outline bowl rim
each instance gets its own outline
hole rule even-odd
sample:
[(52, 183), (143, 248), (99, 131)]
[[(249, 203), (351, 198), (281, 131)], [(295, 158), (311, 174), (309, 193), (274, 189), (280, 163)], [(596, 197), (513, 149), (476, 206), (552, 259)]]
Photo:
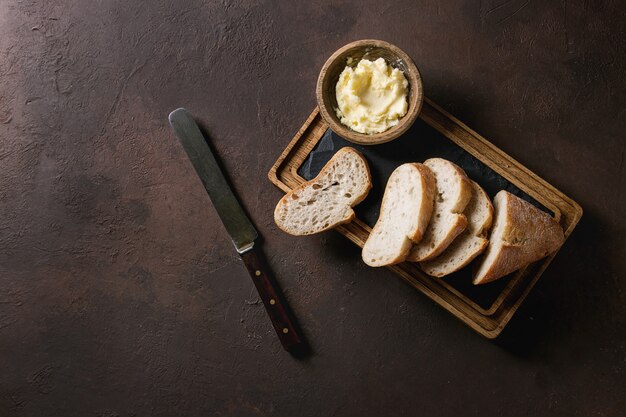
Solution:
[[(409, 55), (397, 46), (385, 41), (373, 39), (363, 39), (348, 43), (335, 51), (325, 62), (319, 74), (316, 86), (316, 96), (321, 115), (333, 131), (348, 141), (363, 145), (374, 145), (388, 142), (397, 138), (407, 131), (413, 125), (421, 110), (424, 95), (421, 75), (416, 65)], [(386, 49), (403, 61), (408, 69), (404, 74), (409, 84), (409, 88), (416, 93), (414, 101), (409, 99), (409, 108), (398, 124), (383, 132), (372, 134), (368, 134), (357, 132), (342, 124), (327, 107), (324, 101), (324, 82), (327, 78), (328, 70), (341, 56), (353, 49), (360, 48), (369, 46)]]

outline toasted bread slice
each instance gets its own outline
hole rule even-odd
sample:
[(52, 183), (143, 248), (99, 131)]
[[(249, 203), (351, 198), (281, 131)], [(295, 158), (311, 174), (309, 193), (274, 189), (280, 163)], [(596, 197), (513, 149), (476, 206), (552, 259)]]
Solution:
[(434, 174), (436, 182), (436, 192), (432, 217), (422, 240), (412, 248), (406, 260), (417, 262), (433, 259), (445, 250), (451, 243), (467, 226), (467, 218), (462, 214), (471, 197), (472, 189), (471, 182), (463, 170), (452, 162), (439, 158), (433, 158), (423, 162)]
[(551, 216), (529, 203), (503, 190), (494, 197), (495, 215), (495, 220), (488, 247), (483, 258), (477, 268), (473, 280), (473, 284), (482, 284), (493, 281), (544, 257), (556, 251), (563, 244), (564, 236), (562, 228)]
[(292, 235), (308, 235), (318, 233), (333, 228), (338, 225), (349, 222), (356, 216), (352, 207), (361, 202), (367, 195), (372, 186), (369, 168), (366, 160), (362, 154), (350, 147), (344, 147), (337, 152), (327, 163), (315, 178), (287, 193), (278, 203), (275, 209), (274, 216), (275, 221), (279, 228)]
[(423, 271), (432, 276), (441, 277), (452, 273), (464, 267), (485, 250), (488, 244), (487, 235), (492, 223), (493, 215), (493, 207), (488, 196), (482, 188), (475, 182), (471, 181), (473, 189), (472, 197), (465, 209), (464, 214), (468, 220), (468, 226), (439, 256), (429, 261), (422, 262), (420, 265)]
[(435, 179), (429, 168), (424, 165), (415, 163), (407, 163), (397, 167), (389, 178), (381, 204), (380, 215), (363, 248), (362, 259), (366, 264), (376, 267), (394, 264), (404, 261), (411, 247), (421, 239), (430, 219), (433, 208), (435, 189)]

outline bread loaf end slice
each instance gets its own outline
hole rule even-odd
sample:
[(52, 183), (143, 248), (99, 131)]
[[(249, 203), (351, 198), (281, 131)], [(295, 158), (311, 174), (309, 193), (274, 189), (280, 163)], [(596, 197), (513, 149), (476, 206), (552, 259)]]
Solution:
[(495, 215), (495, 220), (486, 252), (476, 270), (473, 281), (474, 284), (482, 284), (496, 280), (526, 265), (536, 261), (556, 251), (564, 241), (564, 234), (560, 225), (549, 215), (528, 202), (521, 199), (506, 191), (502, 190), (494, 197)]

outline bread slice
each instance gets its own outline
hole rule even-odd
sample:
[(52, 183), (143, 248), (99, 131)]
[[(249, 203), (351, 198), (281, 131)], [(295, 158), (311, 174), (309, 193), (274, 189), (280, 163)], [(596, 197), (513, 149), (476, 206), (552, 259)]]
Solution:
[(430, 219), (433, 208), (435, 189), (435, 179), (429, 168), (424, 165), (415, 163), (406, 163), (395, 169), (389, 178), (381, 204), (380, 215), (363, 248), (362, 259), (366, 264), (376, 267), (394, 264), (404, 261), (411, 247), (421, 239)]
[(434, 174), (436, 182), (436, 191), (433, 212), (431, 220), (422, 240), (414, 246), (406, 259), (414, 262), (430, 260), (434, 258), (444, 251), (450, 244), (467, 226), (467, 218), (462, 214), (471, 197), (472, 189), (471, 182), (463, 170), (452, 162), (439, 158), (433, 158), (423, 162)]
[(340, 224), (350, 222), (355, 216), (352, 207), (364, 200), (372, 186), (370, 171), (366, 160), (362, 154), (350, 147), (344, 147), (337, 152), (327, 163), (315, 178), (287, 193), (278, 203), (275, 209), (274, 216), (275, 221), (279, 228), (292, 235), (308, 235), (318, 233), (332, 228)]
[(452, 273), (460, 269), (468, 264), (476, 257), (485, 250), (488, 244), (487, 235), (492, 223), (493, 215), (493, 207), (488, 196), (482, 188), (475, 182), (471, 181), (473, 193), (471, 198), (465, 209), (464, 214), (468, 220), (468, 226), (439, 256), (429, 261), (422, 262), (420, 265), (423, 271), (432, 276), (441, 277)]
[(474, 275), (473, 284), (482, 284), (496, 280), (528, 264), (538, 260), (556, 251), (563, 244), (564, 236), (562, 228), (551, 216), (529, 203), (503, 190), (494, 197), (495, 215), (495, 220), (488, 247), (486, 252)]

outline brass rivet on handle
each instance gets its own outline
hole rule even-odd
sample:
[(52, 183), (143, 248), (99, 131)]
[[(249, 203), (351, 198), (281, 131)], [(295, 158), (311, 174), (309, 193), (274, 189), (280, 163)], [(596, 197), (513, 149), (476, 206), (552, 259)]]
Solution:
[(289, 331), (289, 329), (287, 328), (283, 328), (282, 330), (284, 334), (287, 334)]
[(261, 271), (260, 270), (256, 270), (255, 273), (256, 276), (260, 276), (261, 275)]
[(273, 299), (270, 299), (269, 301), (271, 305), (275, 305), (276, 303), (277, 302)]

